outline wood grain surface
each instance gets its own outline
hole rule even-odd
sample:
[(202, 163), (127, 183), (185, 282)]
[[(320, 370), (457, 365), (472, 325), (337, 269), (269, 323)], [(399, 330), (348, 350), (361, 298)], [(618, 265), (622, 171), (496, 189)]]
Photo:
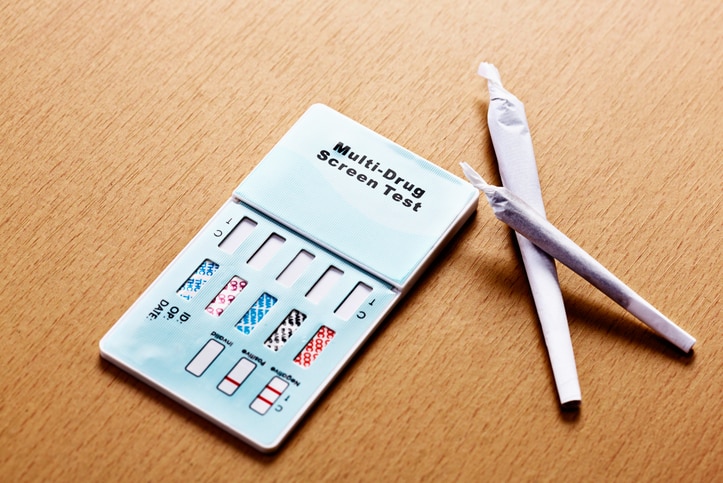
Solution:
[[(0, 481), (723, 481), (723, 341), (721, 332), (723, 95), (723, 7), (719, 1), (500, 1), (224, 2), (59, 0), (54, 2), (4, 2), (0, 8), (0, 232), (3, 260), (0, 270)], [(459, 161), (468, 161), (492, 182), (500, 181), (486, 123), (487, 87), (475, 70), (482, 60), (497, 64), (506, 86), (526, 103), (548, 217), (630, 286), (698, 339), (693, 356), (683, 355), (563, 266), (559, 269), (584, 399), (578, 413), (560, 410), (541, 333), (513, 237), (484, 204), (276, 455), (262, 455), (98, 357), (98, 341), (309, 105), (321, 101), (457, 175)]]

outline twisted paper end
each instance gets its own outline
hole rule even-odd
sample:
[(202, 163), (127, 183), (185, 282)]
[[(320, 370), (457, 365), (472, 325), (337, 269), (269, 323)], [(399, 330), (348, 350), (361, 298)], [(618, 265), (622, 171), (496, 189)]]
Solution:
[(502, 84), (500, 75), (498, 70), (492, 63), (481, 62), (478, 68), (478, 75), (485, 78), (489, 81), (498, 84), (501, 88)]
[(488, 80), (488, 87), (490, 99), (495, 99), (516, 100), (515, 96), (503, 87), (500, 74), (497, 68), (491, 63), (482, 62), (478, 68), (478, 75)]
[(494, 193), (494, 187), (485, 182), (485, 180), (468, 164), (464, 162), (461, 162), (460, 165), (462, 169), (465, 176), (473, 186), (482, 191), (487, 195)]

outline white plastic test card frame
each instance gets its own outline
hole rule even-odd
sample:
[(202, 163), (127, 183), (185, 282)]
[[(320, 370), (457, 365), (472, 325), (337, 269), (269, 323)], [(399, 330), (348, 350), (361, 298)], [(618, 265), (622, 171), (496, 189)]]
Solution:
[(101, 355), (260, 450), (274, 450), (400, 298), (406, 293), (432, 258), (477, 207), (478, 189), (322, 104), (310, 108), (232, 194), (217, 213), (101, 340)]

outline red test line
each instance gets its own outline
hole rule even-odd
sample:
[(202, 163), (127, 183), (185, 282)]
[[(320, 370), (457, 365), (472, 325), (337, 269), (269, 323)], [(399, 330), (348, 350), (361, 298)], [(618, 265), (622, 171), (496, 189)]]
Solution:
[(268, 385), (265, 387), (278, 395), (281, 395), (281, 392), (280, 392), (274, 388)]
[(240, 386), (240, 383), (236, 381), (228, 376), (227, 376), (224, 378), (233, 384), (237, 386)]

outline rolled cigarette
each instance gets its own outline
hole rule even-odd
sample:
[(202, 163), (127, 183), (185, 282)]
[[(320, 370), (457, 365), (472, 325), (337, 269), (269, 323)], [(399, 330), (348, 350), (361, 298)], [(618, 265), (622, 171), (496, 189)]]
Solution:
[(697, 340), (666, 317), (615, 276), (601, 264), (539, 214), (530, 206), (508, 189), (489, 185), (467, 163), (461, 163), (464, 174), (474, 186), (484, 192), (496, 217), (582, 277), (664, 338), (686, 353), (690, 351)]
[[(498, 70), (493, 64), (481, 63), (477, 74), (487, 79), (490, 99), (488, 114), (488, 125), (496, 156), (503, 185), (531, 205), (544, 217), (545, 212), (530, 132), (523, 103), (503, 87)], [(518, 233), (517, 240), (541, 327), (561, 405), (567, 407), (579, 405), (582, 398), (566, 313), (553, 258)]]

